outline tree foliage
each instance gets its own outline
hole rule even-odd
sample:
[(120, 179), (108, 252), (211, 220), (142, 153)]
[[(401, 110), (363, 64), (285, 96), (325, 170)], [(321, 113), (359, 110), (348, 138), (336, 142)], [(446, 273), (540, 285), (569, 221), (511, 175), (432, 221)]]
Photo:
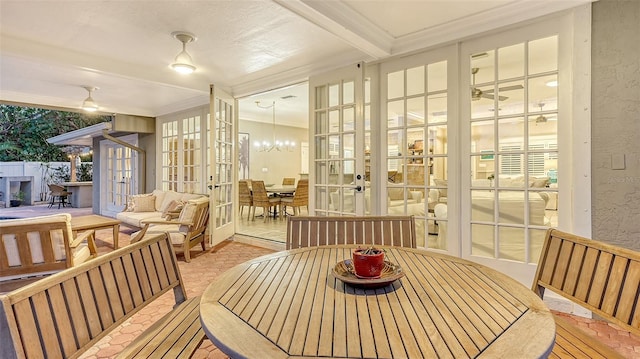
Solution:
[(110, 116), (92, 115), (87, 115), (80, 113), (50, 110), (46, 109), (5, 105), (0, 105), (0, 161), (37, 161), (41, 162), (68, 161), (67, 154), (58, 146), (48, 143), (46, 139), (52, 137), (92, 125), (111, 120)]

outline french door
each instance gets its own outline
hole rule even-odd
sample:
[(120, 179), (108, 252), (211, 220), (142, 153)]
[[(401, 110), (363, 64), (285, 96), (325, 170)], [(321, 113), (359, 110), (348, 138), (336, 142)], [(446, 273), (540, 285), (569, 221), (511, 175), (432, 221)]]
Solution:
[(210, 220), (209, 224), (210, 244), (215, 245), (232, 236), (235, 230), (233, 221), (235, 210), (234, 198), (236, 171), (234, 165), (234, 140), (236, 136), (235, 123), (236, 113), (236, 99), (212, 85), (210, 89), (210, 109), (208, 125), (209, 140), (209, 158), (207, 172), (209, 176), (210, 202)]
[[(116, 214), (124, 209), (127, 201), (127, 196), (137, 194), (138, 192), (138, 167), (137, 165), (138, 157), (137, 153), (130, 148), (125, 147), (109, 140), (102, 140), (100, 143), (100, 160), (101, 186), (105, 184), (101, 193), (101, 205), (100, 212), (102, 215), (115, 217)], [(138, 141), (137, 135), (128, 135), (120, 138), (120, 139), (135, 146)]]
[(309, 82), (311, 159), (310, 177), (309, 210), (311, 215), (362, 215), (366, 213), (365, 194), (369, 192), (365, 169), (365, 133), (364, 112), (364, 65), (359, 63), (341, 69), (310, 78)]
[[(457, 187), (458, 177), (451, 175), (450, 156), (456, 157), (458, 143), (456, 133), (458, 126), (455, 106), (457, 95), (457, 53), (454, 45), (439, 50), (415, 55), (381, 64), (382, 116), (385, 120), (380, 122), (381, 144), (386, 150), (381, 154), (383, 171), (379, 171), (382, 190), (381, 197), (387, 199), (383, 206), (387, 214), (398, 215), (413, 215), (415, 220), (418, 246), (458, 255), (459, 243), (456, 233), (457, 216), (445, 213), (455, 214), (459, 197), (456, 192), (447, 189)], [(437, 211), (444, 208), (444, 216)]]
[(558, 214), (565, 210), (556, 204), (556, 199), (565, 195), (560, 184), (571, 176), (569, 170), (562, 172), (560, 148), (570, 148), (571, 133), (561, 136), (563, 124), (571, 121), (565, 114), (571, 103), (570, 81), (561, 82), (571, 70), (570, 56), (561, 56), (561, 42), (569, 46), (568, 36), (564, 38), (556, 20), (465, 43), (461, 47), (462, 88), (468, 89), (461, 98), (463, 124), (461, 134), (463, 152), (461, 189), (463, 208), (461, 216), (462, 257), (489, 266), (506, 273), (526, 284), (531, 283), (547, 228), (560, 226)]

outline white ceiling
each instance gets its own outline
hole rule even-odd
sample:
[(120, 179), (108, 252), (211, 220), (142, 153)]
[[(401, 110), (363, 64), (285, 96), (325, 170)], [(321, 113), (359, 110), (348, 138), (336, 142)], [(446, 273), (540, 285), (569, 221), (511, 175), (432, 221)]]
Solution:
[[(321, 1), (317, 0), (111, 1), (44, 1), (0, 0), (0, 101), (78, 109), (87, 93), (83, 86), (100, 87), (93, 95), (102, 112), (157, 116), (208, 103), (208, 85), (212, 83), (238, 97), (244, 97), (304, 81), (311, 75), (360, 61), (374, 61), (442, 44), (590, 2), (586, 0), (345, 0)], [(254, 100), (261, 100), (263, 104), (276, 100), (278, 124), (294, 124), (307, 109), (307, 88), (303, 85), (243, 99), (240, 106), (246, 116), (261, 116), (264, 121), (271, 122), (271, 112), (257, 109)], [(198, 70), (190, 75), (179, 75), (169, 68), (182, 45), (169, 34), (179, 30), (193, 32), (198, 40), (186, 46)], [(295, 99), (281, 100), (285, 95), (295, 95)]]

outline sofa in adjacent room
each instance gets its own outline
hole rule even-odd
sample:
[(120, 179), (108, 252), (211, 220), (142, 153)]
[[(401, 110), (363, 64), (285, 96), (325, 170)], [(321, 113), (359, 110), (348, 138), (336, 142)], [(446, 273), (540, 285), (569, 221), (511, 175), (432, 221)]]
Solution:
[(144, 221), (160, 221), (178, 217), (185, 203), (191, 200), (202, 198), (207, 196), (203, 194), (183, 193), (169, 190), (168, 191), (155, 189), (152, 193), (133, 195), (128, 198), (127, 204), (124, 210), (116, 215), (116, 218), (126, 225), (131, 227), (138, 228), (144, 227)]

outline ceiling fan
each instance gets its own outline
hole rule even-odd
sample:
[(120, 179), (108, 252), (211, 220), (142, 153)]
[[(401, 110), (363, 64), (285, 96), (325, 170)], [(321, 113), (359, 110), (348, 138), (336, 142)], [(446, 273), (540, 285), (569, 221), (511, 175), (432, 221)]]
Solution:
[[(471, 90), (472, 101), (476, 101), (482, 98), (495, 99), (495, 97), (493, 93), (495, 89), (491, 89), (483, 91), (475, 86), (475, 75), (478, 73), (479, 69), (478, 67), (474, 67), (471, 71), (473, 78), (472, 82), (473, 82)], [(523, 89), (523, 85), (511, 85), (513, 86), (508, 86), (500, 88), (499, 87), (499, 91), (507, 91)], [(498, 100), (501, 101), (508, 99), (508, 96), (498, 96)]]
[[(547, 117), (542, 114), (539, 115), (539, 116), (534, 119), (536, 120), (534, 120), (536, 124), (541, 123), (546, 123), (548, 119)], [(540, 107), (540, 112), (542, 112), (543, 108), (545, 105), (545, 103), (542, 103), (542, 102), (537, 105)]]

